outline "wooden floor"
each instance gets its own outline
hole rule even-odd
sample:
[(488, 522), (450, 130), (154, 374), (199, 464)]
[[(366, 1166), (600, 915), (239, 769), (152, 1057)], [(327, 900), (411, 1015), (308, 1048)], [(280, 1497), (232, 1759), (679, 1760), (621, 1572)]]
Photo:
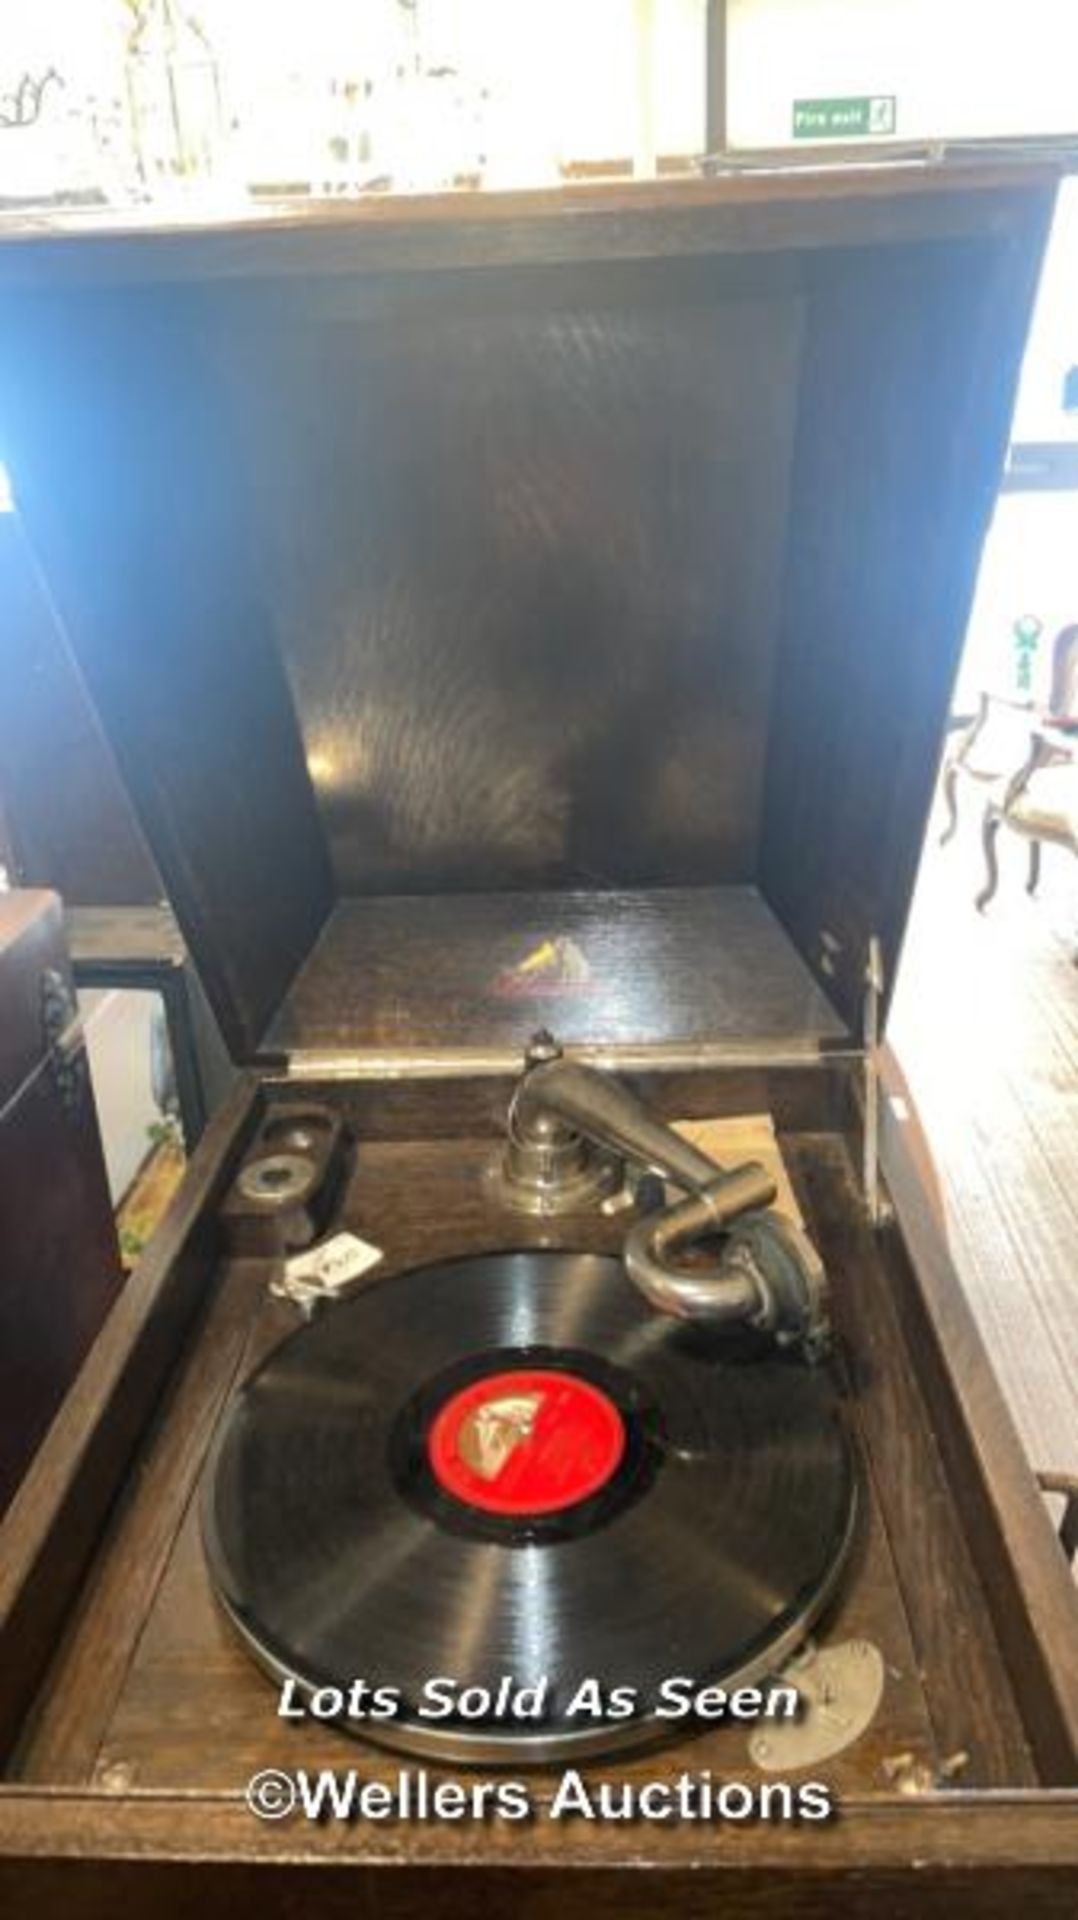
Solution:
[(975, 796), (952, 843), (939, 849), (935, 822), (923, 863), (888, 1033), (934, 1150), (954, 1253), (1033, 1466), (1078, 1469), (1078, 967), (1078, 863), (1063, 850), (1045, 848), (1042, 883), (1035, 899), (1025, 894), (1026, 846), (1013, 835), (1000, 834), (1001, 885), (984, 916), (971, 904), (982, 875)]

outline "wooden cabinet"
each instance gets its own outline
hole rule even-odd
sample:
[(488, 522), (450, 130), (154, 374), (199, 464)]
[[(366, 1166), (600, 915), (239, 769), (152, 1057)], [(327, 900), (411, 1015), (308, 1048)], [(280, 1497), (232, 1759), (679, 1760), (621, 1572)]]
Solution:
[[(892, 1163), (874, 1207), (873, 1044), (887, 1007), (1055, 187), (1047, 170), (983, 165), (890, 168), (314, 209), (203, 232), (32, 235), (0, 246), (0, 411), (27, 525), (241, 1080), (201, 1140), (182, 1190), (65, 1405), (0, 1549), (8, 1785), (0, 1794), (0, 1893), (43, 1916), (126, 1912), (438, 1915), (497, 1906), (521, 1913), (921, 1916), (1070, 1914), (1078, 1869), (1078, 1612), (1073, 1585), (964, 1304), (916, 1164)], [(865, 1534), (828, 1629), (878, 1643), (889, 1675), (881, 1719), (839, 1764), (840, 1815), (825, 1826), (348, 1824), (257, 1821), (243, 1791), (259, 1768), (326, 1765), (393, 1779), (398, 1763), (323, 1727), (300, 1745), (214, 1604), (198, 1535), (199, 1490), (235, 1385), (295, 1321), (268, 1260), (228, 1251), (221, 1204), (279, 1102), (323, 1102), (351, 1128), (356, 1150), (335, 1217), (383, 1248), (386, 1275), (458, 1252), (542, 1245), (615, 1250), (625, 1224), (597, 1210), (552, 1222), (506, 1213), (488, 1180), (529, 1035), (545, 1025), (582, 1058), (628, 1075), (668, 1118), (770, 1113), (798, 1203), (831, 1277), (848, 1419), (866, 1470)], [(616, 1779), (748, 1765), (724, 1729), (597, 1772)]]
[(43, 891), (0, 894), (0, 1408), (0, 1510), (7, 1505), (121, 1286), (119, 1259), (84, 1043), (80, 1034), (58, 898)]

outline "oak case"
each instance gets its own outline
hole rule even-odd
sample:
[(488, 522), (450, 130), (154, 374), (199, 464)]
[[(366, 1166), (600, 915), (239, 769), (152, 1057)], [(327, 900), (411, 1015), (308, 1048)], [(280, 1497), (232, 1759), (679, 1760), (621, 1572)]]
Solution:
[[(44, 1913), (222, 1912), (248, 1897), (270, 1912), (452, 1912), (493, 1897), (534, 1915), (566, 1911), (862, 1913), (1067, 1913), (1075, 1887), (1076, 1615), (1073, 1587), (951, 1270), (916, 1128), (885, 1135), (881, 1218), (867, 1206), (862, 1155), (872, 1018), (885, 1014), (1053, 195), (1046, 172), (914, 168), (313, 209), (226, 230), (23, 235), (0, 248), (3, 330), (0, 415), (31, 537), (243, 1080), (202, 1141), (176, 1204), (101, 1335), (4, 1527), (4, 1788), (0, 1887)], [(529, 1032), (545, 1021), (584, 1056), (626, 1072), (671, 1117), (770, 1111), (799, 1200), (832, 1276), (851, 1420), (867, 1461), (870, 1499), (859, 1558), (828, 1628), (876, 1639), (893, 1675), (879, 1720), (831, 1769), (843, 1812), (829, 1828), (276, 1828), (254, 1822), (240, 1794), (258, 1766), (352, 1764), (353, 1745), (309, 1726), (295, 1739), (210, 1603), (194, 1519), (199, 1474), (232, 1386), (291, 1322), (260, 1260), (224, 1257), (217, 1210), (267, 1101), (318, 1097), (347, 1117), (358, 1145), (338, 1216), (384, 1247), (391, 1271), (451, 1253), (549, 1241), (550, 1228), (500, 1215), (482, 1184)], [(612, 1769), (619, 1776), (747, 1767), (736, 1731), (721, 1727)], [(526, 954), (561, 940), (585, 956), (588, 989), (550, 1002), (505, 987)], [(896, 1793), (883, 1763), (910, 1750), (935, 1773), (964, 1753), (953, 1783), (913, 1798)], [(564, 1245), (615, 1249), (623, 1228), (596, 1213), (557, 1223)], [(361, 1747), (365, 1772), (396, 1764)]]

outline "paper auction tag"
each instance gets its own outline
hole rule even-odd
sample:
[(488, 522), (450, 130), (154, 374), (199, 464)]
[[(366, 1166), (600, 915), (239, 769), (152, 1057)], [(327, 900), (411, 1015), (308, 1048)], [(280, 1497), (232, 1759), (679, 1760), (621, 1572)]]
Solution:
[(285, 1261), (283, 1290), (334, 1295), (374, 1267), (383, 1259), (383, 1250), (352, 1233), (341, 1231), (315, 1247), (307, 1249)]

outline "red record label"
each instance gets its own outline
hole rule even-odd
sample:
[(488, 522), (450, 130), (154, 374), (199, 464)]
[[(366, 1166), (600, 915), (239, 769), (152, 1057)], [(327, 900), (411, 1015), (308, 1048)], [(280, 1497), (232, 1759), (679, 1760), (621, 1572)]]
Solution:
[(606, 1395), (579, 1376), (557, 1371), (517, 1369), (486, 1376), (453, 1395), (440, 1410), (429, 1432), (428, 1449), (431, 1468), (439, 1484), (457, 1499), (486, 1512), (512, 1516), (549, 1514), (577, 1504), (600, 1490), (616, 1472), (625, 1449), (625, 1427), (618, 1409)]

